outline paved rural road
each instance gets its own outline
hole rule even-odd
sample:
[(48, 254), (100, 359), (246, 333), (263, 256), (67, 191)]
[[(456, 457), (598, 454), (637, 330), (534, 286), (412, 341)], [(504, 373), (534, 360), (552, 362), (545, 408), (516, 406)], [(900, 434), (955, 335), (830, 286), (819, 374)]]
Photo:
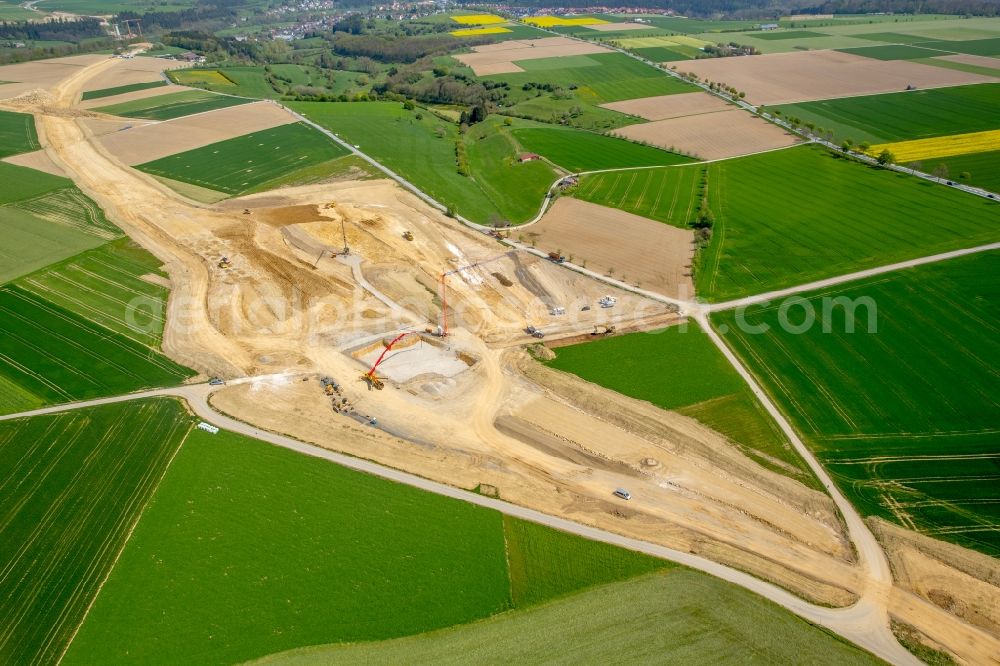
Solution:
[[(262, 430), (217, 412), (208, 404), (209, 397), (216, 388), (204, 383), (171, 388), (159, 389), (44, 408), (0, 417), (2, 421), (156, 397), (177, 397), (185, 400), (198, 417), (219, 427), (313, 457), (324, 459), (351, 469), (487, 508), (590, 539), (604, 542), (669, 560), (712, 575), (759, 594), (811, 622), (823, 626), (892, 663), (907, 666), (921, 663), (898, 644), (892, 634), (883, 630), (887, 623), (884, 604), (870, 598), (863, 598), (848, 608), (828, 608), (809, 603), (774, 585), (732, 568), (692, 554), (624, 536), (453, 487), (369, 461), (341, 454), (285, 436)], [(229, 385), (268, 380), (269, 375), (229, 381)], [(803, 445), (803, 455), (813, 464), (812, 459)], [(815, 469), (828, 484), (822, 468)], [(782, 426), (790, 428), (782, 418)]]

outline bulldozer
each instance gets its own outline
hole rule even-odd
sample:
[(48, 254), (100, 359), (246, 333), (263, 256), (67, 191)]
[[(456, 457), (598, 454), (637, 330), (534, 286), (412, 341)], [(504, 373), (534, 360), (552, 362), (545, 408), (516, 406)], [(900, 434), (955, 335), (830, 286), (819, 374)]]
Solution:
[(406, 230), (402, 235), (404, 239), (408, 241), (412, 241), (414, 240), (414, 236), (412, 232), (408, 230)]
[(593, 331), (590, 335), (597, 336), (602, 336), (613, 335), (617, 328), (613, 325), (595, 325)]
[(223, 256), (218, 263), (218, 267), (224, 269), (228, 269), (232, 267), (232, 263), (227, 256)]

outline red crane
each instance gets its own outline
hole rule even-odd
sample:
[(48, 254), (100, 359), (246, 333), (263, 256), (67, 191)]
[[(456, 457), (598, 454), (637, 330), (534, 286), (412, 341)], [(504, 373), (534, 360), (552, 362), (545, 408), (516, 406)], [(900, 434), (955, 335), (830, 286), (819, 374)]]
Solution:
[(447, 277), (456, 273), (501, 259), (513, 254), (513, 250), (503, 254), (474, 262), (445, 272), (441, 274), (440, 279), (441, 321), (441, 336), (448, 336), (448, 330), (446, 284)]
[(379, 356), (368, 372), (362, 375), (362, 380), (368, 382), (370, 386), (381, 391), (384, 387), (384, 383), (375, 373), (377, 368), (382, 362), (386, 355), (399, 340), (408, 335), (414, 334), (411, 332), (404, 332), (395, 337), (385, 348)]

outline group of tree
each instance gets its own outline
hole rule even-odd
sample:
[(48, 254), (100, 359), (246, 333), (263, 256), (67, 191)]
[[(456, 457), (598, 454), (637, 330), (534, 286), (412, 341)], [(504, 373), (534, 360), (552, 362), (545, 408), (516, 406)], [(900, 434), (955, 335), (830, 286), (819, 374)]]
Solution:
[(0, 39), (7, 40), (77, 42), (87, 39), (105, 37), (106, 32), (97, 18), (83, 18), (79, 20), (57, 19), (43, 22), (21, 21), (0, 23)]

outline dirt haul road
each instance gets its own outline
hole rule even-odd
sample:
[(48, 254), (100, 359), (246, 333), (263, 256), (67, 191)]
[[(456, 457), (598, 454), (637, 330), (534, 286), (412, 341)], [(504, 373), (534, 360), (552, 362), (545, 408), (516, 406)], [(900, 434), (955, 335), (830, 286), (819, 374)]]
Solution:
[[(607, 288), (526, 254), (457, 273), (450, 280), (448, 297), (459, 325), (444, 344), (428, 339), (392, 355), (387, 363), (406, 364), (407, 355), (448, 354), (469, 360), (469, 369), (452, 376), (428, 373), (381, 392), (368, 392), (356, 378), (364, 366), (351, 353), (421, 319), (432, 324), (441, 312), (435, 291), (438, 273), (497, 254), (501, 246), (448, 220), (412, 195), (385, 181), (350, 182), (284, 190), (211, 207), (192, 203), (102, 152), (70, 110), (89, 77), (117, 65), (109, 59), (75, 75), (55, 90), (56, 98), (33, 108), (50, 156), (136, 240), (162, 259), (173, 284), (163, 345), (168, 355), (203, 372), (231, 376), (278, 372), (273, 378), (227, 388), (212, 399), (217, 408), (252, 424), (460, 487), (491, 484), (516, 503), (621, 534), (701, 554), (771, 580), (807, 598), (835, 605), (847, 605), (866, 590), (829, 497), (752, 462), (719, 436), (691, 420), (612, 393), (533, 363), (521, 352), (502, 349), (528, 340), (522, 328), (554, 304), (595, 301)], [(341, 223), (351, 246), (361, 253), (367, 282), (409, 315), (403, 323), (390, 306), (358, 286), (351, 267), (314, 252), (341, 246)], [(334, 412), (314, 378), (323, 373), (340, 379), (345, 398), (358, 414), (377, 415), (384, 429), (372, 429)], [(622, 293), (613, 316), (623, 320), (642, 319), (661, 325), (672, 317), (661, 305)], [(545, 323), (567, 334), (587, 332), (607, 314), (597, 308)], [(613, 501), (611, 488), (628, 485), (637, 499), (627, 505)], [(880, 618), (888, 599), (881, 595), (872, 611), (849, 617)], [(979, 640), (975, 656), (966, 645), (954, 648), (965, 657), (983, 656), (990, 643)], [(903, 661), (882, 638), (872, 645), (896, 661)], [(562, 432), (545, 432), (548, 424), (574, 424)], [(222, 254), (233, 258), (233, 269), (217, 266)], [(403, 240), (402, 231), (413, 230), (415, 241)]]

